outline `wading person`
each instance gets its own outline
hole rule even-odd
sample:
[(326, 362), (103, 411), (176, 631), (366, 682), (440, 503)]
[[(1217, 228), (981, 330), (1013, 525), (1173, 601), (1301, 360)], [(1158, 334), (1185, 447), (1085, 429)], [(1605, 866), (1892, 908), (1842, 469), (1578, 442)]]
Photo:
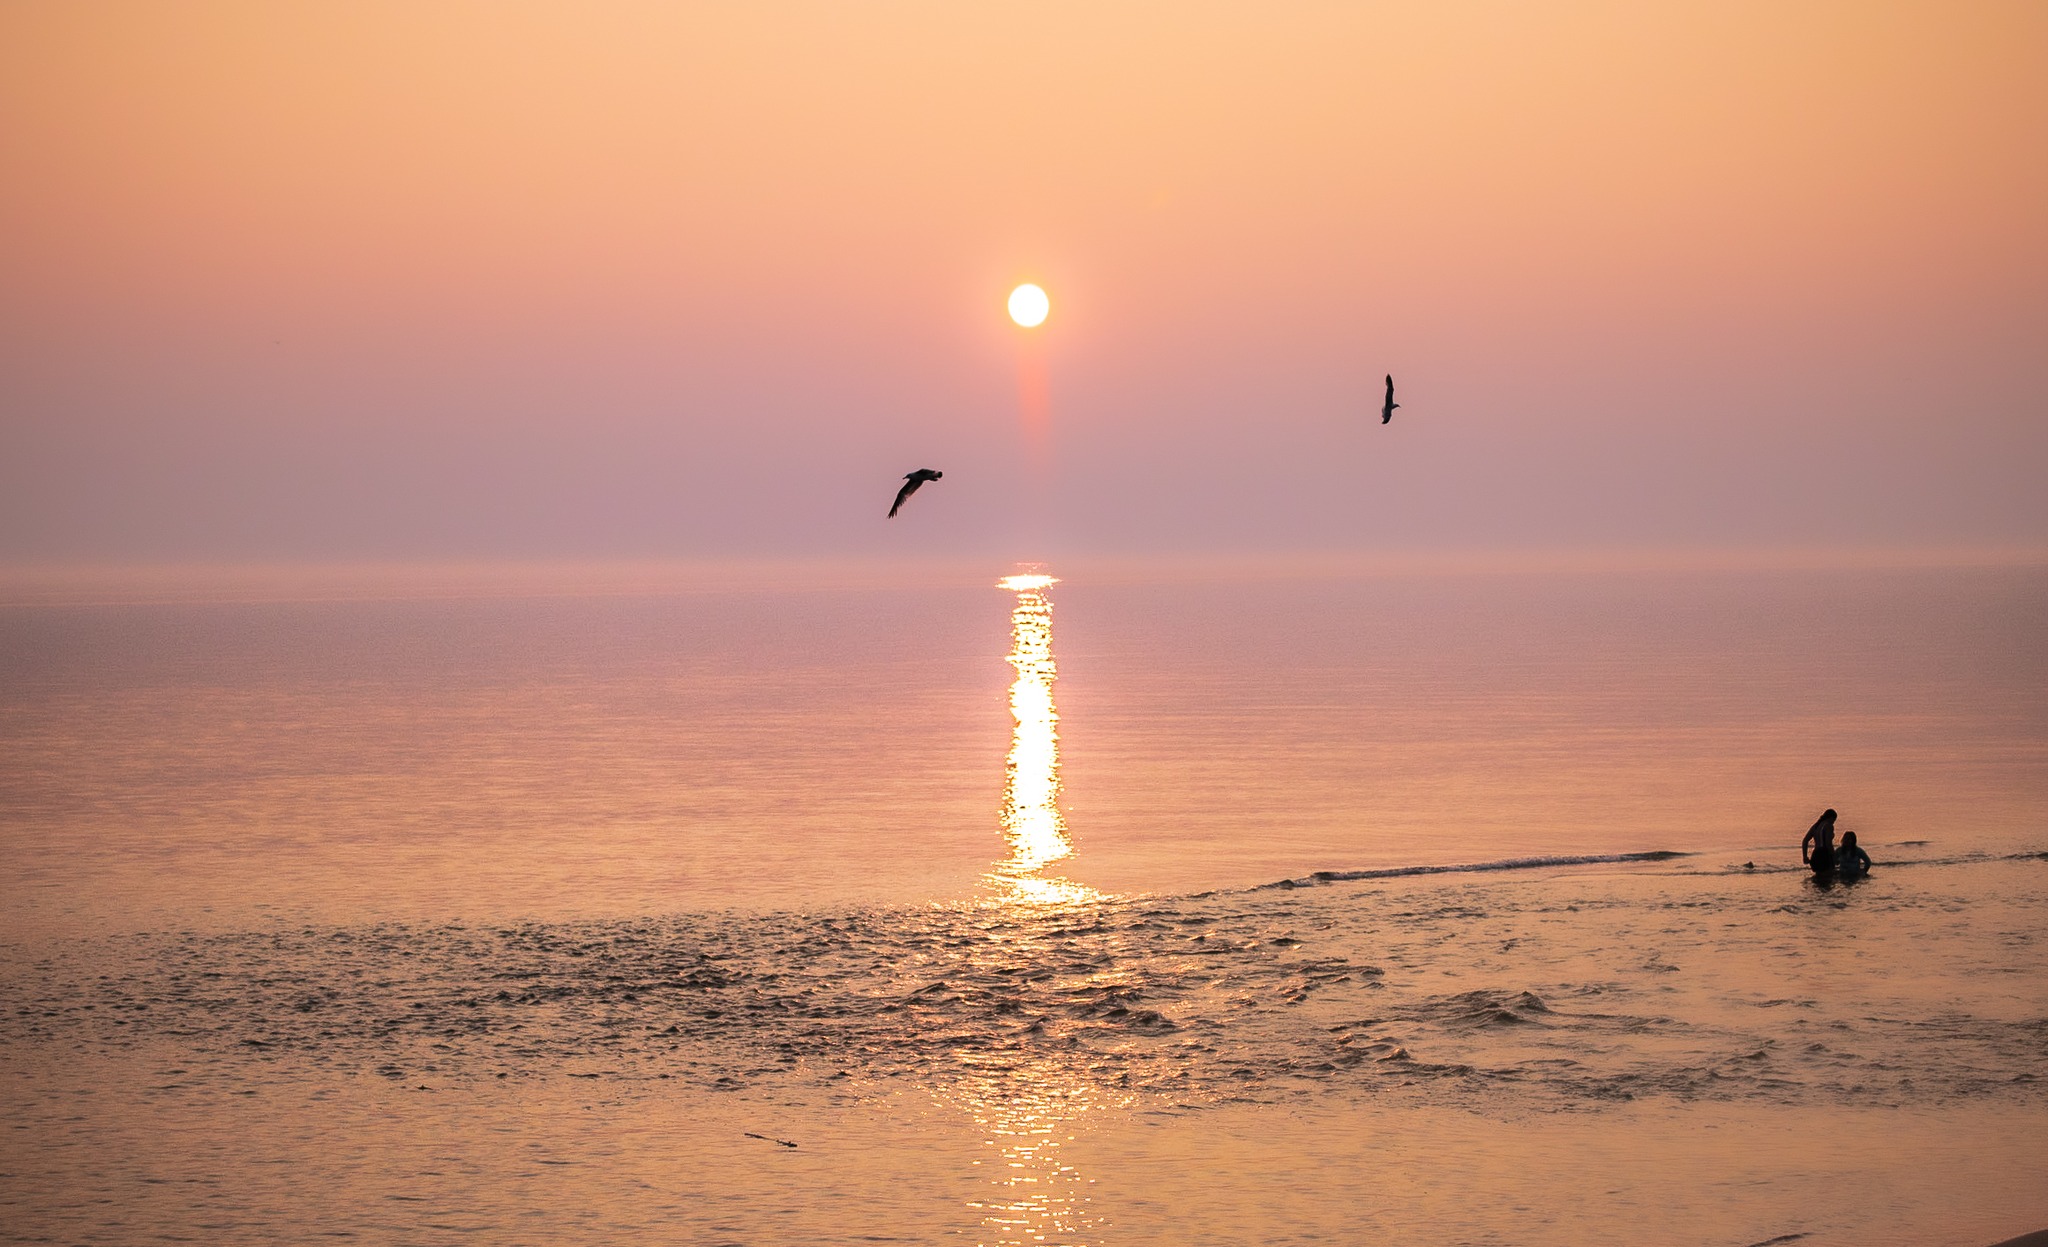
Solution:
[(1829, 807), (1811, 827), (1802, 841), (1802, 861), (1809, 865), (1814, 875), (1833, 875), (1836, 864), (1835, 827), (1837, 812)]
[(1869, 855), (1858, 846), (1856, 833), (1852, 830), (1843, 833), (1836, 857), (1836, 872), (1845, 879), (1857, 878), (1867, 873), (1872, 865)]

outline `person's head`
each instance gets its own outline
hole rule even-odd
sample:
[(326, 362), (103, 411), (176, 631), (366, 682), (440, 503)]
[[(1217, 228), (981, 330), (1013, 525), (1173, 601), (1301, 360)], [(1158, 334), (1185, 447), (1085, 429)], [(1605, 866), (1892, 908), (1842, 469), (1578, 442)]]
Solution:
[(1831, 824), (1837, 820), (1837, 812), (1832, 808), (1826, 809), (1821, 817), (1821, 821)]
[(1843, 833), (1841, 840), (1841, 846), (1846, 849), (1854, 849), (1857, 845), (1857, 837), (1855, 831), (1847, 831)]

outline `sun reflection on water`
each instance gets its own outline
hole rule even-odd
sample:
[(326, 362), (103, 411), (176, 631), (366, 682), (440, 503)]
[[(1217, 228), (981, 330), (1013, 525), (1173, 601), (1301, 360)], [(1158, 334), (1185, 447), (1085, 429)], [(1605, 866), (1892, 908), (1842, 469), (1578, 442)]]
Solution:
[(1014, 727), (1008, 763), (1001, 823), (1011, 852), (1008, 859), (996, 865), (989, 877), (1018, 901), (1055, 904), (1084, 902), (1098, 897), (1094, 890), (1064, 879), (1044, 877), (1044, 868), (1074, 853), (1060, 806), (1059, 750), (1054, 686), (1057, 670), (1052, 648), (1052, 604), (1046, 592), (1058, 579), (1043, 573), (1022, 573), (1003, 578), (997, 585), (1018, 595), (1012, 616), (1012, 647), (1008, 660), (1017, 673), (1009, 694)]
[[(1037, 1047), (1048, 1019), (1038, 1019), (1022, 1044), (951, 1087), (948, 1095), (984, 1130), (991, 1193), (973, 1205), (980, 1211), (987, 1244), (1078, 1244), (1095, 1241), (1102, 1219), (1090, 1211), (1087, 1180), (1061, 1154), (1089, 1114), (1113, 1104), (1118, 1098)], [(997, 585), (1016, 594), (1009, 661), (1016, 673), (1009, 695), (1014, 727), (1000, 820), (1010, 854), (987, 873), (999, 905), (1060, 923), (1067, 912), (1103, 899), (1094, 889), (1044, 872), (1075, 851), (1059, 804), (1061, 790), (1050, 589), (1057, 578), (1034, 571), (1004, 577)], [(996, 975), (1015, 974), (1019, 964), (1042, 964), (1046, 952), (1003, 942), (988, 945), (989, 970)]]
[(1061, 1155), (1062, 1145), (1073, 1140), (1084, 1116), (1109, 1106), (1084, 1084), (1064, 1085), (1056, 1078), (1037, 1078), (1025, 1069), (1010, 1078), (990, 1081), (955, 1090), (986, 1134), (985, 1144), (994, 1154), (984, 1162), (995, 1169), (987, 1179), (994, 1189), (988, 1198), (969, 1204), (980, 1210), (986, 1237), (981, 1247), (1033, 1244), (1081, 1247), (1103, 1230), (1103, 1217), (1091, 1210), (1086, 1189), (1092, 1183)]

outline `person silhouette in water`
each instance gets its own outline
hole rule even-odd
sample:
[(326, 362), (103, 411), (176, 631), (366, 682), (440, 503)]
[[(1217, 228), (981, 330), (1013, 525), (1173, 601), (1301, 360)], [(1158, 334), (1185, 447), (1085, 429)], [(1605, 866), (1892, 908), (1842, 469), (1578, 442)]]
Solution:
[(1801, 842), (1802, 858), (1816, 876), (1832, 876), (1836, 866), (1835, 831), (1837, 812), (1830, 807), (1817, 819)]
[(1858, 846), (1856, 833), (1852, 830), (1843, 833), (1836, 857), (1836, 872), (1846, 880), (1860, 877), (1868, 872), (1872, 864), (1869, 854)]

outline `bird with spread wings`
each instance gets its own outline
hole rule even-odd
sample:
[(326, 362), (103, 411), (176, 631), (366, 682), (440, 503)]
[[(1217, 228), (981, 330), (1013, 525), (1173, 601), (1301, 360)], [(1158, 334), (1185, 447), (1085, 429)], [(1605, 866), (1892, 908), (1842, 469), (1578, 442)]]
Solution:
[(887, 515), (893, 518), (908, 497), (920, 487), (923, 483), (940, 479), (944, 473), (931, 469), (921, 468), (905, 475), (903, 483)]

